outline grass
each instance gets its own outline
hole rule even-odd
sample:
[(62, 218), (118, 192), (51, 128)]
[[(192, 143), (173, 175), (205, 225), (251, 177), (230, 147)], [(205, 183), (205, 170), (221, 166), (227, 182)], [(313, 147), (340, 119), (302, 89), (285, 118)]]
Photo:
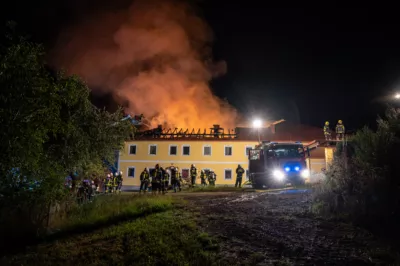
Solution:
[(197, 186), (193, 188), (190, 188), (186, 191), (191, 192), (239, 192), (244, 190), (247, 188), (240, 188), (229, 186)]
[(112, 224), (116, 222), (139, 217), (150, 214), (168, 210), (173, 208), (173, 199), (170, 197), (149, 196), (145, 197), (128, 195), (111, 195), (107, 196), (100, 196), (90, 203), (81, 205), (77, 205), (65, 216), (54, 219), (50, 227), (65, 231), (86, 231), (95, 228)]
[[(168, 197), (133, 197), (116, 196), (105, 198), (93, 203), (99, 210), (89, 210), (84, 216), (83, 213), (86, 206), (79, 210), (75, 210), (71, 215), (71, 221), (60, 224), (61, 228), (68, 231), (72, 229), (77, 230), (84, 228), (89, 232), (71, 235), (61, 239), (56, 239), (30, 247), (23, 253), (5, 257), (0, 261), (0, 265), (213, 265), (217, 264), (217, 255), (219, 247), (213, 238), (198, 229), (194, 214), (186, 211), (182, 208), (178, 199), (172, 199)], [(89, 226), (99, 229), (90, 232)], [(113, 226), (108, 223), (114, 221)], [(111, 206), (117, 207), (115, 211)]]

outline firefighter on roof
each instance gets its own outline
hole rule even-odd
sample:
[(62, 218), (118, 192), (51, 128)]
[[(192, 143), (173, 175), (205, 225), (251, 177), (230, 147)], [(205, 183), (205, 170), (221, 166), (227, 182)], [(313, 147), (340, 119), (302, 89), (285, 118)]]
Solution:
[(343, 124), (342, 120), (339, 120), (337, 125), (336, 126), (336, 139), (339, 140), (343, 140), (345, 132), (345, 128)]
[(242, 178), (244, 173), (244, 169), (242, 168), (240, 164), (239, 164), (236, 170), (236, 174), (237, 174), (236, 180), (235, 187), (239, 187), (240, 189), (242, 182)]
[(325, 138), (325, 140), (331, 140), (331, 130), (329, 125), (329, 121), (326, 121), (324, 126), (323, 129), (324, 134)]
[(194, 164), (192, 164), (190, 169), (191, 183), (192, 187), (196, 186), (195, 185), (197, 174), (197, 170)]

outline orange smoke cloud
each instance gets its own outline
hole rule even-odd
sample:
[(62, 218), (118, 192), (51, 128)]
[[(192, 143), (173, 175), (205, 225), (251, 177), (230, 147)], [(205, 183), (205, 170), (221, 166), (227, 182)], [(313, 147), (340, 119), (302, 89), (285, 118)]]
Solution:
[(52, 56), (54, 64), (65, 68), (68, 72), (81, 75), (93, 90), (98, 93), (111, 91), (116, 101), (120, 103), (129, 102), (126, 111), (132, 114), (143, 113), (150, 121), (152, 128), (162, 123), (165, 127), (192, 128), (208, 128), (215, 123), (227, 128), (233, 128), (237, 117), (236, 110), (213, 94), (208, 85), (211, 78), (226, 73), (226, 62), (212, 63), (209, 46), (212, 40), (212, 35), (206, 23), (193, 12), (190, 7), (180, 2), (160, 0), (156, 1), (141, 0), (133, 3), (128, 10), (115, 13), (101, 14), (91, 18), (61, 34)]

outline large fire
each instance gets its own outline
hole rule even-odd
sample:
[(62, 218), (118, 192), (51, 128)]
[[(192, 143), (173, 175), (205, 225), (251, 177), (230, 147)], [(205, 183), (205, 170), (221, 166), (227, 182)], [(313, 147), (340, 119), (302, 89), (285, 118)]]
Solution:
[(128, 113), (135, 114), (143, 113), (145, 117), (150, 118), (151, 127), (160, 124), (166, 127), (191, 128), (208, 128), (215, 123), (227, 128), (233, 128), (237, 115), (235, 109), (214, 95), (208, 85), (211, 78), (226, 71), (225, 62), (212, 63), (209, 46), (212, 40), (212, 35), (206, 23), (192, 11), (190, 7), (180, 2), (162, 0), (156, 1), (140, 0), (133, 3), (128, 10), (112, 13), (97, 15), (62, 33), (52, 56), (56, 65), (65, 68), (68, 72), (81, 75), (96, 93), (111, 92), (116, 101), (125, 106)]

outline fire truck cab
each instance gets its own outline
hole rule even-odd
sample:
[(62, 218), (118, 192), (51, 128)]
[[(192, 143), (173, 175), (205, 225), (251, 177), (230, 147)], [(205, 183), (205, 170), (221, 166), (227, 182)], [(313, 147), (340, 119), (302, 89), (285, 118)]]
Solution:
[(310, 152), (308, 148), (304, 148), (303, 144), (299, 142), (274, 142), (264, 141), (249, 152), (249, 177), (252, 184), (253, 188), (283, 187), (289, 184), (292, 185), (299, 185), (305, 183), (305, 179), (310, 176), (310, 172), (307, 167), (306, 158), (310, 156)]

